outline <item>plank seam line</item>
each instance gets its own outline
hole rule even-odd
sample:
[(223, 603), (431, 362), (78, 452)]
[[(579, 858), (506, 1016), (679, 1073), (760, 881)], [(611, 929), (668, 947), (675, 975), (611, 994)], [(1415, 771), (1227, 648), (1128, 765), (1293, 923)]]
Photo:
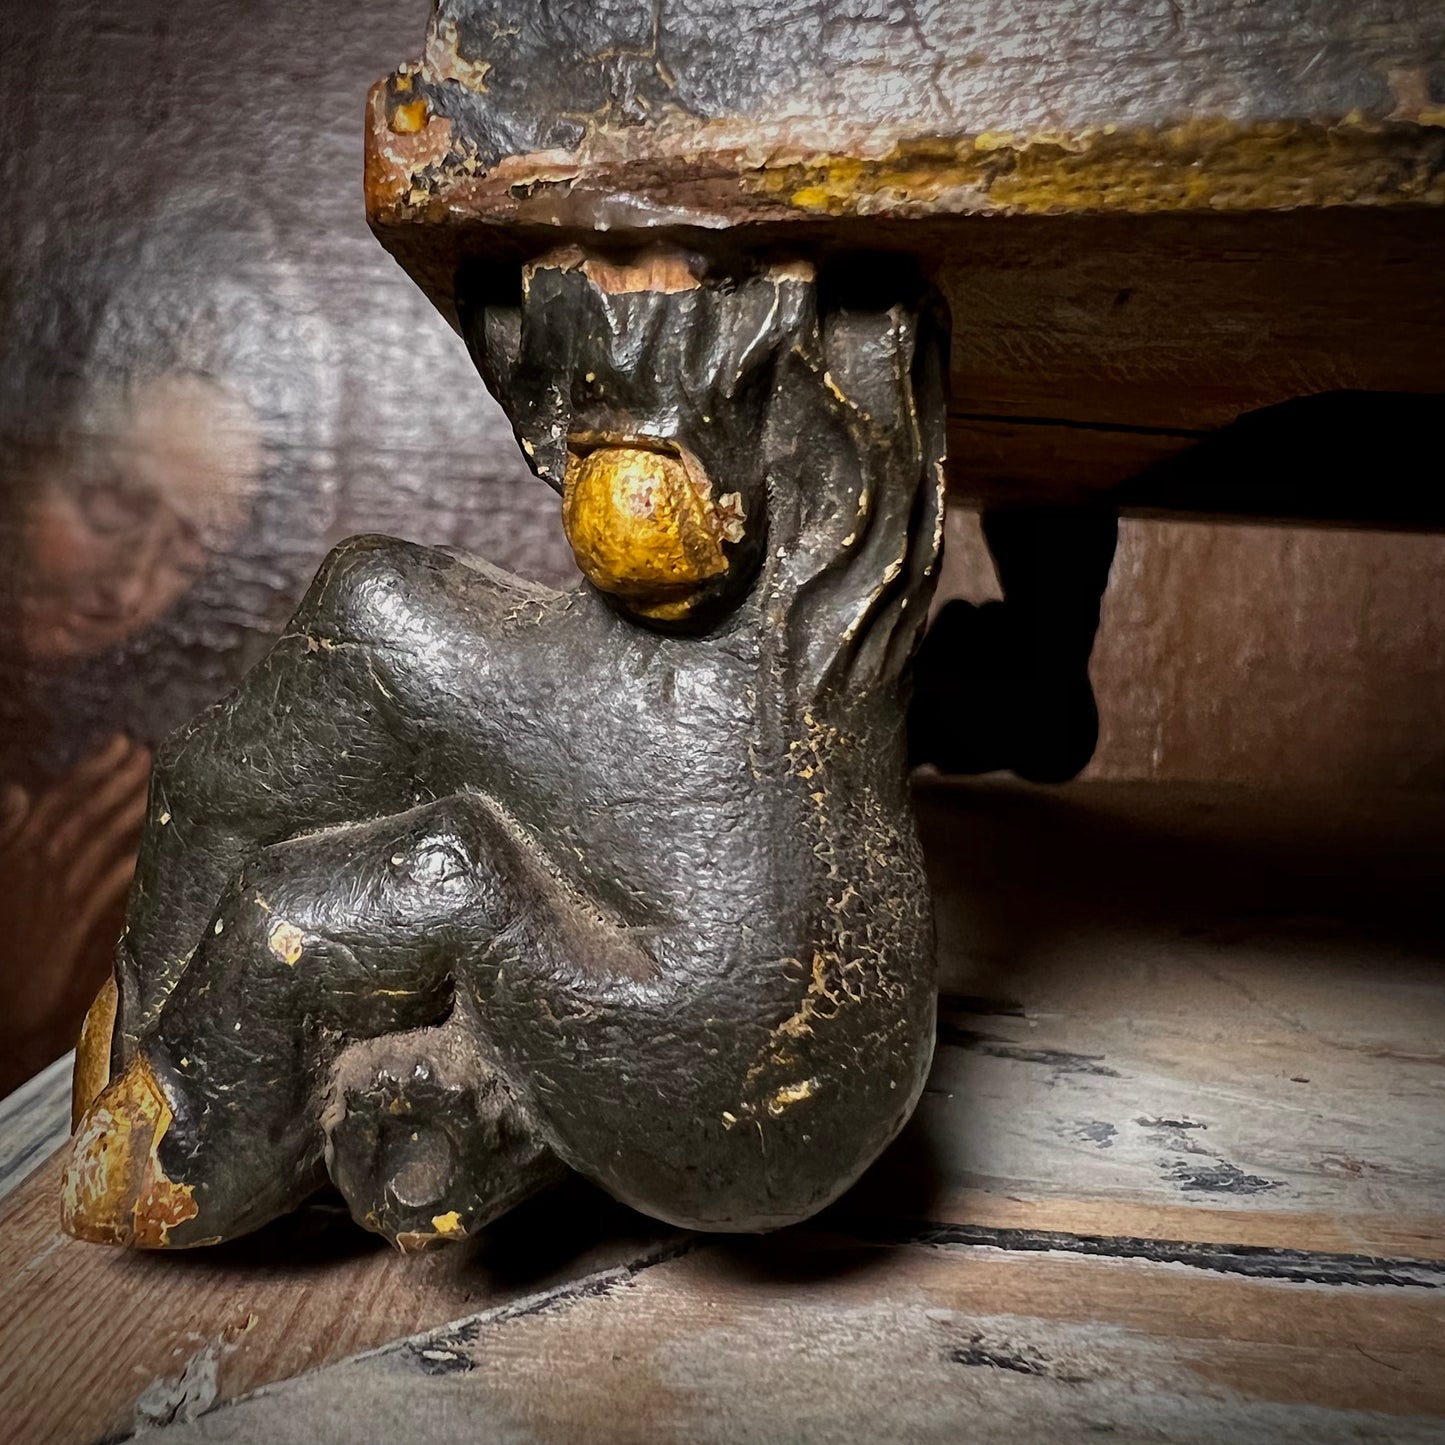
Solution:
[(946, 1248), (988, 1248), (1012, 1252), (1061, 1252), (1089, 1257), (1134, 1259), (1157, 1264), (1172, 1264), (1245, 1278), (1331, 1285), (1437, 1289), (1445, 1287), (1445, 1263), (1432, 1260), (1289, 1249), (1271, 1246), (1197, 1242), (994, 1227), (919, 1220), (837, 1221), (832, 1232), (866, 1243), (889, 1246), (920, 1245)]
[[(625, 1264), (605, 1269), (412, 1336), (390, 1340), (368, 1350), (317, 1365), (292, 1377), (269, 1382), (235, 1397), (219, 1400), (197, 1415), (198, 1419), (270, 1394), (273, 1390), (324, 1372), (378, 1358), (400, 1357), (404, 1365), (432, 1376), (471, 1370), (474, 1362), (463, 1352), (490, 1327), (566, 1308), (587, 1299), (605, 1297), (626, 1286), (646, 1270), (680, 1258), (725, 1236), (686, 1235), (673, 1237)], [(131, 1433), (103, 1437), (96, 1445), (118, 1445), (135, 1438)]]
[(642, 1273), (658, 1265), (674, 1261), (726, 1237), (688, 1234), (672, 1238), (628, 1263), (565, 1282), (548, 1290), (518, 1299), (403, 1341), (392, 1341), (370, 1353), (383, 1354), (395, 1349), (409, 1349), (418, 1354), (423, 1346), (472, 1344), (489, 1327), (566, 1308), (588, 1299), (603, 1298), (628, 1285)]

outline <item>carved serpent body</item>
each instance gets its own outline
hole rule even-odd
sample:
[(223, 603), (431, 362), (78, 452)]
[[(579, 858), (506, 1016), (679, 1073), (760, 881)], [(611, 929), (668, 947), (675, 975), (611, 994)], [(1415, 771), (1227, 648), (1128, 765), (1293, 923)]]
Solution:
[(456, 553), (379, 538), (353, 539), (328, 558), (287, 633), (237, 693), (174, 738), (157, 765), (145, 842), (117, 964), (119, 999), (108, 1084), (81, 1121), (65, 1183), (66, 1227), (87, 1238), (166, 1247), (228, 1239), (296, 1206), (331, 1174), (359, 1220), (408, 1247), (473, 1231), (569, 1166), (641, 1210), (688, 1227), (759, 1230), (803, 1219), (843, 1191), (901, 1128), (922, 1089), (933, 1038), (932, 923), (906, 788), (902, 682), (928, 606), (940, 537), (941, 329), (931, 293), (909, 281), (883, 293), (856, 268), (819, 278), (797, 264), (706, 277), (674, 257), (614, 264), (564, 252), (527, 268), (519, 294), (476, 281), (463, 319), (471, 346), (540, 475), (565, 491), (576, 546), (579, 466), (593, 452), (652, 457), (591, 525), (622, 562), (695, 513), (709, 526), (719, 565), (632, 573), (557, 595)]

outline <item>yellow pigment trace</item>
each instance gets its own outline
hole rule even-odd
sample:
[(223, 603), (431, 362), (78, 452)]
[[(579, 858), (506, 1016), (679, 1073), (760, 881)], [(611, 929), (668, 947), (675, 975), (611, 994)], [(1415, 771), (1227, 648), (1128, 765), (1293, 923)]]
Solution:
[(114, 975), (109, 975), (84, 1018), (77, 1045), (72, 1084), (71, 1111), (71, 1130), (76, 1131), (84, 1115), (109, 1082), (112, 1039), (118, 1004), (118, 995)]
[(711, 486), (680, 458), (655, 450), (629, 446), (604, 446), (569, 458), (564, 487), (563, 522), (581, 572), (599, 589), (628, 600), (636, 612), (665, 620), (687, 615), (703, 582), (726, 572), (729, 564), (722, 547), (726, 524), (711, 498)]
[(120, 1077), (104, 1089), (86, 1113), (74, 1137), (62, 1182), (62, 1225), (69, 1234), (88, 1241), (151, 1248), (166, 1247), (170, 1228), (196, 1217), (197, 1209), (191, 1188), (167, 1179), (156, 1153), (174, 1115), (146, 1058), (137, 1054)]

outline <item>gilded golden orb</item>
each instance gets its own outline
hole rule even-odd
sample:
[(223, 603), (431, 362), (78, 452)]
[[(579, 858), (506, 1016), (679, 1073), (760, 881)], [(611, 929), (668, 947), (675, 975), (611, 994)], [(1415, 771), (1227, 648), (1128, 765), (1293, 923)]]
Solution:
[(576, 560), (584, 575), (598, 588), (626, 600), (636, 613), (661, 620), (684, 618), (696, 602), (703, 584), (729, 570), (722, 543), (740, 540), (745, 519), (736, 493), (713, 501), (711, 484), (692, 460), (644, 446), (604, 445), (570, 453), (564, 482), (563, 523)]

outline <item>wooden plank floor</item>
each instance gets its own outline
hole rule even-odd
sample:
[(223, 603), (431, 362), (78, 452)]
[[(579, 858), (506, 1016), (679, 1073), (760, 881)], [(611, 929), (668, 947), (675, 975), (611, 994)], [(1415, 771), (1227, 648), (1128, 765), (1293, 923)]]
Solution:
[(1294, 1284), (1131, 1259), (970, 1245), (866, 1247), (808, 1232), (797, 1238), (706, 1245), (688, 1257), (602, 1279), (312, 1375), (160, 1434), (167, 1445), (268, 1441), (336, 1445), (407, 1440), (449, 1445), (489, 1442), (856, 1442), (1057, 1442), (1080, 1440), (1226, 1442), (1439, 1442), (1445, 1401), (1438, 1346), (1445, 1317), (1442, 1271), (1414, 1286)]
[(59, 1059), (0, 1101), (0, 1201), (12, 1193), (62, 1146), (69, 1133), (69, 1108), (74, 1056), (72, 1052)]
[(1445, 799), (1403, 797), (1327, 799), (1235, 788), (1100, 784), (1052, 792), (979, 784), (936, 787), (923, 795), (921, 813), (934, 878), (943, 994), (938, 1060), (914, 1127), (893, 1163), (911, 1156), (929, 1196), (921, 1212), (1001, 1225), (1445, 1258)]
[[(227, 1249), (173, 1257), (127, 1256), (63, 1241), (56, 1231), (52, 1164), (0, 1206), (0, 1417), (15, 1442), (92, 1441), (172, 1420), (162, 1440), (668, 1441), (1049, 1440), (1445, 1442), (1445, 810), (1434, 799), (1314, 799), (1228, 790), (1086, 785), (1049, 793), (998, 784), (931, 784), (919, 793), (938, 900), (944, 997), (934, 1076), (906, 1136), (845, 1201), (811, 1227), (759, 1242), (673, 1236), (575, 1184), (519, 1213), (465, 1253), (393, 1258), (318, 1211)], [(470, 1322), (348, 1361), (347, 1357), (466, 1316)]]

